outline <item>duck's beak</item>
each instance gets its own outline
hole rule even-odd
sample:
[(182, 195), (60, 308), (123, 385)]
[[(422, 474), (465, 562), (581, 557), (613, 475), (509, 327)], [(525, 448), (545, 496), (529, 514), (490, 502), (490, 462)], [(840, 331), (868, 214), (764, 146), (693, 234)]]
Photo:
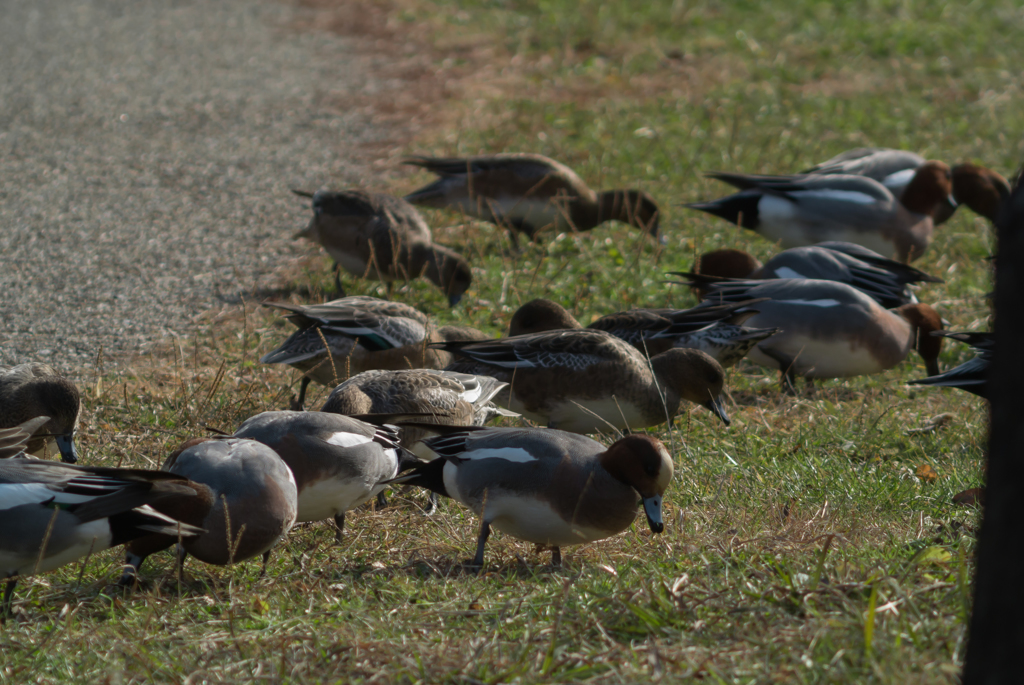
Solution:
[(710, 399), (703, 404), (703, 406), (720, 418), (726, 426), (730, 425), (731, 421), (726, 412), (720, 398), (718, 399)]
[(78, 462), (78, 455), (74, 445), (72, 434), (56, 435), (55, 440), (63, 462), (73, 464)]
[(664, 529), (664, 525), (662, 515), (662, 495), (656, 495), (649, 497), (643, 497), (643, 504), (646, 516), (651, 530), (655, 533), (661, 533)]
[(456, 294), (449, 296), (448, 300), (450, 307), (455, 307), (461, 300), (464, 294)]

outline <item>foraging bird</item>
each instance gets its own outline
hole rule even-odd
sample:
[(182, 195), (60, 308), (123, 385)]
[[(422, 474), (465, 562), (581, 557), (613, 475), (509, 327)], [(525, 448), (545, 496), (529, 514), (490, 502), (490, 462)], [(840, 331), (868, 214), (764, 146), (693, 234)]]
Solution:
[(388, 195), (352, 190), (339, 192), (319, 191), (311, 194), (304, 191), (293, 191), (298, 195), (312, 198), (313, 216), (306, 228), (295, 235), (319, 243), (335, 261), (335, 283), (340, 294), (344, 296), (339, 274), (339, 267), (357, 276), (386, 282), (389, 295), (394, 281), (406, 281), (423, 276), (444, 292), (451, 306), (457, 305), (472, 283), (471, 269), (465, 258), (449, 248), (433, 242), (430, 230), (416, 208), (401, 199)]
[(729, 421), (720, 399), (724, 384), (724, 372), (720, 364), (705, 353), (691, 349), (672, 349), (647, 359), (633, 346), (603, 331), (581, 329), (556, 331), (478, 342), (436, 343), (459, 358), (448, 370), (491, 376), (511, 385), (495, 395), (495, 402), (547, 427), (581, 433), (590, 433), (612, 429), (633, 430), (657, 425), (674, 419), (685, 399), (704, 406), (728, 425)]
[(764, 280), (788, 278), (826, 280), (846, 283), (870, 296), (887, 309), (917, 302), (906, 286), (921, 282), (942, 283), (942, 279), (928, 274), (906, 264), (887, 258), (859, 245), (842, 242), (825, 242), (812, 246), (793, 248), (781, 252), (756, 269), (741, 274), (739, 259), (731, 261), (712, 259), (708, 268), (702, 255), (698, 263), (704, 266), (700, 273), (684, 272), (671, 272), (691, 279), (705, 293), (707, 284), (726, 278), (736, 278), (746, 280)]
[(261, 413), (244, 421), (233, 436), (263, 443), (276, 452), (293, 472), (298, 493), (297, 522), (318, 521), (333, 517), (337, 527), (336, 537), (340, 541), (344, 526), (345, 512), (363, 504), (386, 488), (386, 482), (419, 461), (399, 446), (397, 430), (392, 426), (375, 426), (353, 418), (333, 413), (278, 411)]
[[(692, 348), (706, 353), (726, 368), (733, 366), (756, 344), (774, 333), (775, 329), (754, 329), (743, 326), (743, 322), (755, 313), (750, 308), (756, 301), (716, 307), (705, 307), (686, 310), (666, 309), (636, 309), (607, 315), (596, 320), (586, 328), (594, 330), (602, 330), (629, 343), (646, 356), (650, 357), (674, 348)], [(509, 336), (515, 336), (564, 329), (580, 329), (580, 325), (572, 315), (559, 304), (539, 297), (522, 305), (511, 318)]]
[(864, 176), (842, 175), (765, 176), (717, 172), (706, 175), (736, 186), (741, 192), (714, 201), (689, 204), (688, 207), (709, 213), (756, 232), (770, 240), (780, 242), (784, 248), (812, 245), (825, 241), (839, 241), (855, 243), (887, 256), (896, 255), (899, 260), (907, 262), (920, 257), (931, 242), (934, 228), (933, 217), (941, 204), (947, 201), (953, 187), (950, 168), (942, 162), (930, 161), (918, 168), (899, 201), (883, 184)]
[(747, 321), (752, 325), (777, 327), (781, 331), (753, 348), (747, 356), (757, 364), (780, 370), (790, 391), (796, 374), (807, 378), (838, 378), (874, 374), (893, 367), (904, 359), (912, 348), (916, 348), (931, 374), (937, 373), (941, 339), (928, 334), (942, 328), (941, 316), (927, 304), (908, 304), (889, 310), (855, 288), (839, 282), (809, 279), (778, 279), (763, 281), (729, 281), (711, 284), (704, 302), (708, 306), (763, 297), (770, 299), (756, 304), (757, 313)]
[(588, 231), (607, 221), (617, 220), (635, 227), (657, 239), (659, 235), (659, 208), (649, 193), (636, 189), (595, 192), (567, 166), (541, 155), (521, 153), (511, 153), (464, 158), (434, 158), (421, 156), (408, 158), (404, 163), (422, 168), (439, 176), (437, 180), (405, 196), (408, 202), (427, 207), (456, 209), (476, 218), (510, 228), (513, 241), (517, 231), (532, 240), (544, 228), (553, 227), (558, 231)]
[[(199, 530), (158, 512), (150, 506), (168, 497), (193, 497), (197, 494), (184, 477), (158, 471), (75, 466), (58, 462), (30, 459), (0, 459), (0, 568), (0, 578), (8, 579), (2, 604), (3, 613), (9, 614), (18, 577), (52, 570), (86, 556), (155, 532), (187, 538), (199, 534)], [(22, 452), (29, 438), (48, 417), (39, 417), (12, 429), (0, 429), (0, 453), (17, 455)]]
[[(902, 196), (917, 170), (927, 162), (923, 157), (906, 151), (881, 148), (857, 148), (846, 152), (802, 172), (806, 174), (829, 175), (841, 174), (866, 176), (880, 182), (902, 201)], [(952, 168), (952, 194), (949, 201), (940, 204), (933, 218), (934, 224), (939, 225), (947, 221), (961, 204), (967, 205), (970, 209), (994, 222), (1000, 205), (1010, 195), (1010, 186), (1006, 179), (993, 170), (969, 163), (961, 163)]]
[[(179, 568), (189, 554), (206, 563), (224, 566), (262, 555), (265, 569), (271, 550), (291, 529), (297, 515), (297, 488), (292, 472), (276, 452), (255, 440), (199, 438), (186, 441), (162, 465), (162, 470), (188, 479), (188, 483), (199, 495), (192, 498), (168, 498), (154, 507), (162, 513), (202, 529), (202, 533), (183, 541), (177, 557)], [(154, 534), (136, 540), (127, 546), (125, 568), (120, 583), (125, 586), (133, 582), (146, 558), (179, 542), (176, 535)]]
[(909, 184), (918, 168), (924, 165), (927, 161), (924, 157), (908, 151), (884, 148), (868, 148), (852, 149), (841, 153), (830, 159), (800, 172), (801, 174), (818, 175), (854, 175), (867, 177), (877, 181), (887, 187), (898, 199)]
[(48, 446), (55, 444), (64, 463), (77, 463), (78, 455), (74, 441), (81, 409), (79, 391), (73, 382), (46, 364), (38, 363), (26, 363), (11, 367), (0, 366), (0, 428), (12, 428), (34, 417), (46, 415), (50, 419), (37, 429), (26, 445), (26, 451), (31, 454), (39, 454)]
[(723, 248), (701, 254), (696, 260), (691, 270), (694, 273), (729, 278), (748, 278), (753, 273), (762, 267), (762, 263), (752, 255), (742, 250), (731, 248)]
[(652, 533), (663, 532), (662, 500), (673, 475), (673, 461), (662, 443), (649, 435), (628, 435), (608, 447), (582, 435), (544, 428), (483, 428), (429, 438), (423, 444), (436, 458), (416, 466), (410, 472), (391, 481), (423, 487), (458, 501), (482, 518), (473, 566), (481, 567), (491, 527), (520, 540), (552, 547), (552, 564), (561, 565), (561, 547), (591, 542), (619, 534), (636, 518), (638, 497), (641, 501)]
[[(355, 375), (336, 387), (319, 411), (351, 416), (365, 414), (412, 415), (418, 422), (454, 426), (482, 426), (496, 416), (518, 416), (514, 413), (496, 406), (491, 401), (496, 394), (508, 385), (491, 377), (428, 369), (408, 369), (404, 370), (371, 370)], [(421, 456), (417, 450), (418, 443), (428, 433), (420, 429), (399, 426), (400, 441), (403, 447)]]
[(434, 327), (425, 314), (406, 304), (360, 296), (353, 296), (318, 305), (299, 306), (265, 302), (264, 306), (279, 308), (291, 312), (287, 318), (299, 329), (277, 348), (262, 357), (260, 363), (287, 363), (304, 373), (297, 401), (293, 403), (293, 408), (300, 409), (304, 406), (305, 396), (310, 381), (332, 386), (362, 371), (378, 369), (441, 368), (450, 363), (452, 358), (448, 353), (428, 347), (426, 343), (435, 342), (487, 339), (486, 334), (468, 327), (456, 326)]
[(988, 399), (988, 378), (989, 370), (994, 354), (994, 332), (952, 332), (940, 331), (931, 334), (967, 343), (977, 352), (975, 357), (943, 373), (908, 382), (913, 385), (926, 385), (938, 387), (950, 387), (962, 390), (983, 398)]

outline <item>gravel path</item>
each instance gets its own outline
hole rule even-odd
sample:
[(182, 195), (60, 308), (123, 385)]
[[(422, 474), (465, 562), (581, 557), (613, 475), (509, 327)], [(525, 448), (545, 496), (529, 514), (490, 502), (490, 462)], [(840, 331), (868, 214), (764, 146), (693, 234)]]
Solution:
[(359, 183), (360, 169), (346, 160), (354, 145), (379, 140), (384, 135), (358, 114), (344, 111), (345, 96), (386, 89), (368, 75), (373, 64), (342, 38), (321, 32), (297, 32), (290, 27), (306, 11), (271, 0), (219, 0), (215, 2), (160, 0), (4, 0), (0, 5), (0, 273), (0, 364), (39, 359), (84, 372), (102, 347), (105, 357), (125, 361), (173, 332), (186, 334), (195, 315), (272, 283), (274, 268), (312, 249), (290, 239), (309, 212), (288, 189)]

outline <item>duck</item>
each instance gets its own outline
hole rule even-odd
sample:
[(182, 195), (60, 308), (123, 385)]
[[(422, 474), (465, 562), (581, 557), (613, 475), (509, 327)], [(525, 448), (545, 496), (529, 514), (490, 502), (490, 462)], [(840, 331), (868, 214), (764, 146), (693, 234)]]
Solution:
[(44, 416), (31, 419), (17, 427), (0, 430), (0, 453), (11, 454), (14, 458), (0, 459), (0, 528), (5, 532), (0, 538), (0, 579), (7, 580), (2, 605), (4, 615), (10, 614), (15, 586), (20, 577), (49, 571), (90, 555), (154, 532), (189, 538), (199, 534), (200, 530), (158, 512), (151, 506), (168, 497), (193, 497), (197, 494), (184, 477), (159, 471), (78, 466), (59, 462), (17, 457), (23, 455), (31, 435), (50, 419)]
[[(828, 175), (840, 174), (865, 176), (881, 183), (900, 199), (918, 169), (927, 162), (924, 158), (912, 152), (885, 148), (855, 148), (801, 172), (805, 174)], [(1010, 186), (1007, 180), (997, 172), (972, 163), (963, 163), (952, 166), (952, 193), (948, 201), (939, 205), (933, 218), (934, 225), (941, 225), (951, 218), (960, 204), (964, 204), (981, 216), (995, 223), (999, 206), (1010, 195)]]
[(711, 275), (729, 278), (747, 278), (762, 267), (762, 262), (748, 252), (734, 248), (721, 248), (704, 253), (697, 257), (691, 269), (694, 273)]
[(626, 431), (655, 426), (673, 420), (685, 399), (707, 408), (728, 426), (729, 419), (720, 399), (724, 385), (724, 371), (718, 362), (700, 350), (675, 348), (647, 358), (630, 344), (604, 331), (580, 329), (554, 331), (479, 342), (452, 342), (435, 344), (459, 358), (447, 370), (490, 376), (511, 385), (494, 396), (496, 403), (542, 425), (577, 433), (593, 433), (612, 429)]
[(551, 547), (553, 566), (561, 565), (561, 547), (592, 542), (614, 536), (628, 528), (635, 519), (640, 498), (652, 533), (664, 531), (663, 498), (673, 476), (673, 461), (663, 443), (647, 434), (629, 434), (607, 447), (596, 441), (574, 433), (545, 428), (484, 428), (462, 431), (427, 439), (423, 445), (436, 456), (392, 481), (423, 487), (455, 500), (482, 518), (473, 566), (483, 567), (485, 545), (493, 528), (520, 540)]
[(959, 204), (965, 205), (977, 214), (987, 219), (994, 224), (998, 218), (1002, 207), (1011, 195), (1011, 187), (1006, 178), (993, 170), (971, 163), (962, 163), (952, 167), (953, 198)]
[[(704, 253), (698, 256), (691, 267), (690, 271), (695, 274), (715, 276), (721, 278), (749, 278), (751, 274), (761, 268), (762, 264), (756, 257), (742, 250), (733, 248), (721, 248)], [(701, 281), (695, 279), (695, 283), (689, 287), (699, 299), (703, 299), (706, 291)]]
[(335, 284), (340, 294), (345, 295), (340, 279), (340, 267), (356, 276), (385, 282), (389, 295), (394, 281), (404, 281), (423, 276), (443, 291), (452, 307), (458, 304), (472, 283), (472, 269), (464, 257), (448, 247), (433, 242), (430, 230), (417, 209), (399, 197), (357, 190), (308, 192), (296, 190), (295, 194), (312, 199), (313, 216), (306, 228), (296, 234), (295, 238), (304, 238), (320, 244), (335, 261)]
[[(196, 498), (169, 498), (153, 506), (160, 512), (204, 530), (200, 534), (184, 540), (177, 556), (179, 569), (189, 554), (208, 564), (226, 566), (262, 555), (264, 572), (272, 550), (291, 530), (297, 516), (297, 486), (292, 472), (277, 453), (263, 444), (252, 440), (225, 438), (194, 438), (185, 442), (166, 459), (161, 470), (189, 479), (187, 484), (199, 494)], [(146, 557), (178, 543), (177, 535), (154, 534), (135, 540), (126, 547), (126, 561), (120, 585), (133, 585)]]
[(345, 512), (363, 504), (387, 488), (385, 482), (420, 461), (400, 446), (397, 429), (392, 425), (376, 426), (351, 417), (323, 412), (270, 411), (251, 417), (240, 425), (232, 437), (257, 441), (274, 450), (291, 470), (297, 487), (297, 522), (317, 521), (332, 518), (336, 525), (336, 538), (340, 543), (344, 530)]
[(909, 151), (888, 148), (862, 147), (845, 151), (828, 160), (822, 162), (800, 172), (809, 175), (856, 175), (871, 178), (881, 183), (898, 198), (909, 184), (918, 168), (924, 165), (927, 161), (924, 157)]
[(706, 175), (737, 187), (741, 192), (713, 201), (689, 204), (685, 206), (718, 216), (789, 248), (811, 245), (826, 241), (851, 242), (904, 262), (912, 261), (922, 255), (932, 240), (934, 228), (933, 217), (941, 203), (946, 202), (952, 190), (951, 170), (944, 162), (930, 161), (918, 168), (899, 201), (882, 183), (864, 176), (848, 175), (819, 175), (763, 176), (735, 173), (714, 172)]
[[(758, 342), (773, 334), (775, 329), (751, 329), (741, 324), (755, 313), (748, 308), (756, 301), (736, 304), (687, 310), (667, 309), (636, 309), (607, 315), (599, 318), (589, 325), (589, 329), (602, 330), (628, 342), (647, 357), (659, 354), (675, 347), (701, 350), (716, 360), (724, 368), (731, 368)], [(542, 298), (538, 298), (521, 305), (510, 320), (509, 335), (516, 336), (554, 330), (582, 328), (578, 321), (558, 303)], [(746, 312), (736, 313), (746, 307)]]
[(291, 366), (304, 373), (297, 399), (291, 404), (294, 409), (303, 408), (308, 387), (311, 381), (332, 387), (355, 374), (371, 369), (443, 368), (453, 360), (448, 353), (425, 346), (430, 342), (437, 342), (487, 339), (487, 335), (473, 328), (462, 326), (433, 327), (426, 315), (409, 305), (365, 296), (351, 296), (316, 305), (298, 305), (264, 302), (264, 306), (289, 311), (288, 319), (299, 329), (278, 347), (260, 358), (260, 362), (266, 364), (283, 363)]
[(906, 304), (894, 309), (886, 309), (864, 293), (844, 283), (812, 279), (778, 279), (765, 281), (734, 281), (711, 284), (703, 304), (712, 305), (755, 298), (770, 298), (755, 305), (758, 312), (747, 322), (752, 325), (778, 327), (780, 332), (754, 347), (747, 356), (758, 365), (781, 370), (785, 389), (792, 391), (795, 375), (811, 379), (842, 378), (879, 373), (895, 366), (905, 359), (911, 348), (916, 348), (931, 375), (937, 374), (941, 340), (928, 334), (942, 329), (942, 319), (932, 307), (926, 304)]
[(744, 280), (765, 280), (787, 278), (805, 278), (843, 282), (860, 290), (874, 299), (887, 310), (917, 301), (907, 286), (921, 282), (942, 283), (942, 279), (900, 262), (885, 257), (864, 247), (851, 243), (834, 241), (784, 250), (756, 269), (743, 274), (742, 261), (699, 258), (696, 265), (702, 267), (700, 272), (669, 272), (673, 275), (686, 276), (703, 287), (708, 283), (724, 278), (734, 278)]
[(659, 239), (659, 207), (647, 192), (635, 188), (595, 192), (569, 167), (542, 155), (526, 153), (508, 153), (463, 158), (409, 157), (403, 163), (424, 169), (438, 176), (437, 180), (405, 196), (406, 201), (419, 206), (456, 209), (467, 215), (510, 229), (513, 242), (519, 232), (534, 240), (541, 230), (552, 227), (558, 231), (588, 231), (608, 221), (617, 220), (637, 228), (655, 239)]
[(38, 428), (29, 440), (26, 449), (27, 453), (38, 455), (55, 446), (63, 462), (74, 464), (79, 458), (74, 439), (81, 411), (80, 394), (74, 382), (48, 365), (36, 361), (13, 366), (0, 366), (0, 428), (13, 428), (36, 416), (46, 416), (50, 419)]
[(909, 381), (910, 385), (921, 385), (956, 388), (988, 400), (988, 377), (989, 369), (994, 353), (994, 332), (955, 332), (939, 331), (931, 335), (957, 340), (970, 345), (977, 353), (975, 357), (943, 373), (925, 378)]
[[(422, 422), (441, 425), (480, 426), (499, 416), (519, 416), (494, 404), (491, 399), (508, 384), (491, 377), (430, 369), (405, 369), (401, 370), (369, 370), (356, 375), (336, 386), (319, 411), (350, 416), (372, 414), (398, 415), (407, 414)], [(421, 429), (403, 427), (399, 425), (399, 439), (404, 448), (422, 457), (417, 448), (426, 432)]]

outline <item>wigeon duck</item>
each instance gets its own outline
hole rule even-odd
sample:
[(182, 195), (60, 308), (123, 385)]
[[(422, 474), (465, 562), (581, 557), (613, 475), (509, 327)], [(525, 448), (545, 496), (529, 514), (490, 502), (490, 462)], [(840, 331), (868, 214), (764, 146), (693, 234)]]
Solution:
[(753, 273), (762, 267), (762, 263), (754, 256), (742, 250), (731, 248), (723, 248), (704, 253), (697, 258), (690, 271), (699, 274), (704, 274), (728, 278), (747, 278)]
[(287, 363), (304, 373), (295, 409), (303, 406), (308, 385), (312, 381), (333, 386), (354, 374), (373, 369), (442, 368), (451, 362), (450, 354), (425, 346), (430, 342), (487, 339), (486, 335), (472, 328), (459, 326), (434, 327), (425, 314), (406, 304), (360, 296), (353, 296), (318, 305), (299, 306), (266, 302), (264, 306), (279, 308), (291, 312), (287, 318), (299, 329), (277, 348), (261, 357), (261, 363)]
[(340, 293), (344, 295), (338, 272), (339, 267), (357, 276), (385, 282), (389, 292), (394, 281), (405, 281), (424, 276), (445, 293), (451, 306), (457, 305), (472, 282), (471, 268), (464, 257), (447, 247), (434, 243), (429, 229), (417, 210), (402, 199), (386, 195), (353, 190), (337, 192), (319, 191), (311, 194), (303, 191), (292, 191), (299, 195), (312, 198), (313, 216), (307, 227), (295, 236), (318, 242), (335, 261), (335, 283)]
[(831, 175), (764, 176), (716, 172), (707, 175), (739, 188), (740, 192), (715, 201), (686, 205), (752, 230), (786, 248), (811, 245), (825, 241), (844, 241), (864, 246), (886, 256), (896, 255), (902, 261), (910, 261), (920, 256), (931, 241), (934, 227), (932, 218), (940, 204), (949, 198), (952, 183), (949, 167), (942, 162), (930, 161), (918, 168), (900, 201), (879, 182), (863, 176)]
[(440, 343), (441, 347), (460, 357), (448, 370), (491, 376), (511, 385), (495, 395), (495, 402), (549, 427), (580, 433), (591, 433), (610, 429), (632, 430), (659, 425), (674, 418), (685, 399), (707, 408), (728, 425), (729, 421), (720, 400), (724, 382), (724, 372), (720, 364), (705, 353), (692, 349), (672, 349), (647, 359), (633, 346), (603, 331), (582, 329), (557, 331), (479, 342)]
[(967, 343), (976, 351), (977, 355), (968, 361), (941, 374), (908, 382), (912, 384), (956, 388), (987, 399), (987, 381), (989, 369), (994, 352), (994, 334), (990, 332), (976, 332), (954, 333), (942, 331), (933, 334)]
[[(14, 458), (0, 460), (0, 567), (0, 578), (7, 579), (2, 605), (4, 614), (9, 614), (17, 577), (52, 570), (86, 556), (155, 532), (191, 537), (201, 531), (158, 512), (149, 506), (167, 497), (197, 495), (182, 476), (156, 471), (74, 466), (58, 462)], [(39, 417), (18, 428), (0, 430), (0, 452), (21, 453), (30, 436), (48, 417)]]
[(552, 547), (552, 564), (560, 565), (562, 546), (588, 543), (616, 535), (630, 526), (636, 516), (638, 496), (642, 500), (649, 526), (655, 534), (663, 531), (662, 498), (673, 476), (673, 462), (662, 442), (648, 435), (628, 435), (608, 447), (586, 437), (557, 430), (537, 428), (488, 428), (430, 438), (424, 444), (437, 458), (421, 465), (395, 481), (421, 486), (458, 501), (482, 518), (474, 564), (481, 568), (491, 527), (524, 541)]
[(511, 153), (467, 158), (411, 157), (404, 163), (425, 169), (439, 176), (436, 181), (405, 196), (406, 200), (417, 205), (439, 208), (452, 208), (479, 219), (512, 229), (512, 238), (520, 231), (532, 240), (541, 229), (554, 226), (557, 231), (588, 231), (607, 221), (617, 220), (635, 227), (657, 239), (659, 234), (659, 208), (649, 193), (637, 189), (595, 192), (567, 166), (538, 154)]
[[(170, 498), (153, 507), (167, 515), (202, 529), (203, 533), (183, 541), (178, 557), (179, 567), (189, 554), (206, 563), (224, 566), (262, 555), (265, 569), (272, 548), (288, 533), (295, 521), (297, 512), (297, 486), (291, 471), (278, 454), (269, 447), (253, 440), (200, 438), (187, 441), (171, 454), (162, 466), (162, 470), (188, 479), (188, 483), (200, 496), (191, 498)], [(155, 534), (135, 540), (128, 547), (122, 584), (131, 584), (147, 556), (177, 544), (177, 536)]]
[(40, 416), (26, 421), (16, 426), (9, 428), (0, 428), (0, 459), (21, 458), (29, 458), (27, 451), (27, 446), (36, 430), (50, 420), (48, 416)]
[[(404, 370), (369, 370), (356, 375), (336, 387), (319, 411), (351, 416), (364, 414), (413, 415), (418, 422), (456, 426), (482, 426), (496, 416), (517, 416), (514, 412), (495, 406), (490, 400), (508, 384), (490, 377), (429, 369), (408, 369)], [(422, 429), (408, 428), (399, 425), (400, 442), (406, 449), (418, 454), (417, 445), (426, 433)]]
[[(866, 176), (880, 182), (902, 201), (902, 196), (918, 168), (927, 163), (923, 157), (907, 151), (879, 148), (859, 148), (842, 153), (831, 159), (802, 172), (808, 174), (833, 175), (837, 174)], [(952, 167), (952, 193), (949, 201), (940, 204), (933, 216), (934, 225), (939, 225), (947, 221), (953, 214), (959, 204), (964, 204), (977, 213), (995, 222), (1000, 203), (1009, 196), (1010, 186), (1006, 179), (994, 171), (968, 162)]]
[(865, 147), (848, 150), (834, 157), (801, 172), (802, 174), (825, 175), (856, 175), (871, 178), (881, 183), (899, 198), (910, 182), (918, 168), (925, 164), (927, 160), (918, 154), (903, 150)]
[(758, 313), (747, 321), (753, 325), (778, 327), (780, 332), (757, 345), (747, 356), (762, 366), (779, 369), (791, 390), (795, 374), (808, 378), (839, 378), (878, 373), (893, 367), (906, 357), (910, 349), (916, 347), (931, 374), (937, 373), (941, 339), (928, 334), (942, 328), (941, 316), (927, 304), (908, 304), (889, 311), (861, 291), (842, 283), (810, 279), (780, 279), (765, 281), (729, 281), (710, 285), (706, 303), (710, 305), (762, 297), (771, 298), (756, 305)]
[[(691, 272), (695, 274), (715, 276), (721, 278), (748, 278), (750, 274), (761, 268), (762, 264), (757, 258), (742, 250), (731, 248), (723, 248), (704, 253), (696, 258), (691, 268)], [(702, 283), (697, 282), (689, 286), (698, 298), (702, 299), (705, 294), (705, 289)]]
[(76, 464), (78, 457), (74, 442), (80, 413), (80, 394), (74, 383), (46, 364), (38, 363), (26, 363), (11, 367), (0, 366), (0, 428), (12, 428), (34, 417), (47, 416), (51, 419), (36, 430), (28, 443), (26, 451), (31, 454), (41, 453), (54, 442), (63, 462)]
[(841, 242), (825, 242), (813, 246), (792, 248), (779, 253), (762, 266), (745, 274), (739, 274), (738, 263), (718, 264), (713, 266), (723, 266), (722, 273), (706, 268), (699, 273), (673, 272), (673, 275), (689, 276), (694, 282), (706, 284), (720, 277), (760, 280), (789, 278), (827, 280), (846, 283), (869, 295), (887, 309), (916, 302), (906, 285), (922, 282), (942, 283), (942, 279), (930, 275), (913, 267), (885, 257), (859, 245)]
[[(390, 416), (389, 421), (402, 420), (436, 425), (459, 426), (482, 426), (497, 416), (515, 417), (519, 414), (494, 405), (491, 399), (508, 384), (490, 377), (429, 369), (408, 369), (392, 371), (373, 370), (360, 373), (336, 387), (319, 411), (348, 415), (360, 415), (378, 425), (380, 416)], [(400, 445), (421, 458), (430, 458), (421, 448), (422, 438), (436, 434), (431, 430), (398, 423)], [(433, 515), (437, 505), (436, 495), (432, 493), (425, 512)], [(382, 491), (378, 496), (378, 506), (386, 505)]]
[[(758, 342), (773, 334), (775, 329), (756, 329), (744, 327), (741, 323), (754, 314), (752, 310), (741, 313), (736, 311), (756, 303), (755, 302), (686, 310), (664, 309), (636, 309), (603, 316), (589, 325), (589, 329), (602, 330), (629, 343), (646, 356), (653, 356), (674, 348), (689, 348), (701, 350), (716, 360), (724, 369), (733, 366)], [(582, 327), (568, 311), (556, 303), (539, 297), (522, 305), (511, 318), (509, 333), (514, 336), (564, 329), (576, 329)]]
[(294, 474), (298, 492), (297, 522), (318, 521), (333, 517), (337, 527), (337, 538), (341, 540), (346, 512), (368, 501), (386, 488), (385, 482), (416, 463), (417, 459), (400, 447), (396, 428), (392, 426), (375, 426), (353, 418), (332, 413), (279, 411), (263, 413), (246, 420), (232, 436), (258, 441), (277, 452)]
[(995, 223), (1002, 205), (1010, 197), (1011, 189), (1008, 180), (995, 171), (969, 163), (963, 163), (953, 166), (952, 173), (953, 197), (957, 203), (965, 205), (978, 214)]

